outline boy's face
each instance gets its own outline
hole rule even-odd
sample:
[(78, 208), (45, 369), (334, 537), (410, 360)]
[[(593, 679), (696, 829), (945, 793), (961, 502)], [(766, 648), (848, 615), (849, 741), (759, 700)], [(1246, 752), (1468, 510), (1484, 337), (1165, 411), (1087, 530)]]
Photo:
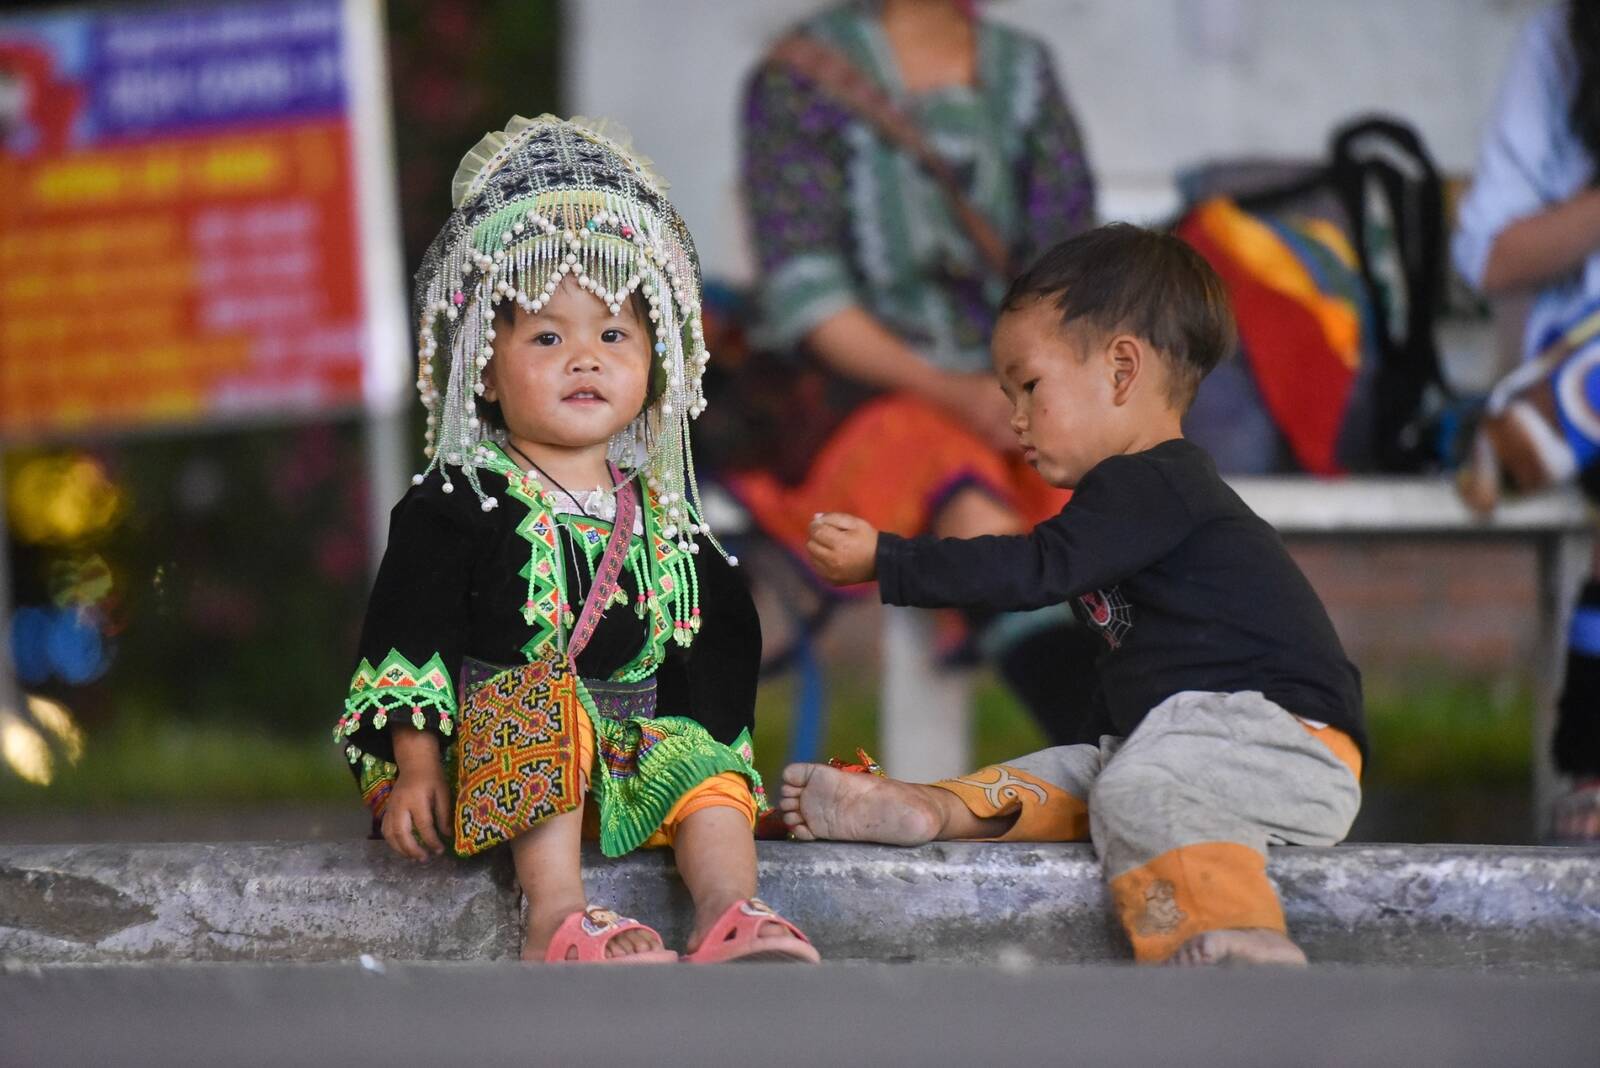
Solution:
[(513, 325), (508, 328), (496, 321), (493, 356), (484, 370), (485, 398), (499, 401), (508, 433), (515, 439), (577, 449), (607, 440), (637, 417), (646, 400), (651, 363), (651, 333), (638, 316), (633, 300), (624, 301), (619, 314), (612, 315), (606, 305), (567, 276), (536, 315), (515, 306)]
[(1027, 460), (1048, 483), (1071, 488), (1095, 465), (1121, 450), (1114, 369), (1102, 353), (1086, 345), (1063, 328), (1059, 311), (1047, 297), (1001, 314), (990, 345), (1002, 388), (1013, 405), (1012, 428), (1017, 434)]

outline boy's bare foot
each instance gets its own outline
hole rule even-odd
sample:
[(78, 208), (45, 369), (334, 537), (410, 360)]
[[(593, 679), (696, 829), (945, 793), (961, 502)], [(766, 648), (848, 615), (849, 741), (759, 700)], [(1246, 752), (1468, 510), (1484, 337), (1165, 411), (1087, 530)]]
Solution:
[(870, 842), (903, 846), (921, 845), (939, 838), (946, 822), (942, 795), (958, 806), (956, 797), (936, 787), (906, 783), (872, 774), (843, 772), (822, 764), (791, 764), (784, 769), (779, 806), (784, 822), (796, 840), (825, 839)]
[[(587, 907), (584, 901), (562, 903), (550, 909), (529, 910), (521, 959), (526, 962), (543, 962), (551, 941), (557, 930), (568, 916)], [(651, 932), (639, 929), (630, 929), (615, 935), (606, 945), (606, 957), (613, 958), (664, 948), (661, 939)], [(577, 958), (576, 946), (569, 948), (565, 956), (569, 961)]]
[(1229, 964), (1265, 964), (1303, 967), (1307, 965), (1307, 958), (1304, 952), (1284, 934), (1264, 928), (1210, 930), (1195, 935), (1176, 950), (1166, 963), (1183, 966)]

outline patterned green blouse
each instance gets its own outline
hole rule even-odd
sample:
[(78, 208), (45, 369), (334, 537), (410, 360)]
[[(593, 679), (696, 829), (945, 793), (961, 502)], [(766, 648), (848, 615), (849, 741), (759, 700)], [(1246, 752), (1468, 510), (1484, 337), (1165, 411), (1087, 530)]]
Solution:
[[(941, 368), (970, 371), (988, 369), (987, 341), (1007, 281), (990, 273), (949, 208), (943, 192), (912, 158), (881, 140), (873, 129), (790, 69), (770, 61), (758, 68), (748, 86), (743, 112), (742, 181), (759, 263), (759, 342), (775, 350), (791, 349), (819, 324), (847, 307), (861, 306)], [(911, 94), (904, 87), (875, 3), (852, 2), (830, 9), (804, 24), (802, 30), (844, 52), (919, 123), (929, 143), (954, 169), (969, 199), (1005, 238), (1018, 264), (1093, 223), (1094, 189), (1078, 129), (1042, 42), (1017, 30), (981, 19), (977, 24), (977, 84)]]

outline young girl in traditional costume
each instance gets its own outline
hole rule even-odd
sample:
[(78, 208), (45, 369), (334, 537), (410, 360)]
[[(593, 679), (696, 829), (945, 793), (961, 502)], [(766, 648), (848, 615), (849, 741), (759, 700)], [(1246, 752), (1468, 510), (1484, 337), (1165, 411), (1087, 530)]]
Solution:
[(580, 837), (596, 836), (605, 855), (670, 844), (696, 907), (687, 960), (819, 959), (802, 933), (758, 900), (752, 828), (763, 800), (749, 742), (760, 650), (759, 623), (747, 589), (702, 520), (687, 425), (705, 407), (699, 267), (691, 236), (646, 163), (595, 129), (543, 115), (486, 136), (464, 159), (453, 186), (455, 207), (418, 276), (419, 388), (427, 412), (427, 467), (392, 513), (389, 540), (363, 628), (359, 664), (336, 732), (384, 838), (396, 852), (420, 861), (443, 852), (446, 837), (464, 857), (507, 842), (528, 904), (524, 960), (642, 962), (678, 961), (653, 929), (587, 902), (579, 867)]

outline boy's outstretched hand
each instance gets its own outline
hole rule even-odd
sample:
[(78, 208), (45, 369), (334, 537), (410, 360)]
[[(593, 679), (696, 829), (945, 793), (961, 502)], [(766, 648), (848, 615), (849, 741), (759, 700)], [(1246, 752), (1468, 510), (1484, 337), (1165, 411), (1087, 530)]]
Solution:
[(875, 563), (879, 531), (858, 517), (843, 513), (819, 513), (810, 524), (807, 552), (818, 573), (835, 585), (849, 585), (873, 580), (876, 575)]

